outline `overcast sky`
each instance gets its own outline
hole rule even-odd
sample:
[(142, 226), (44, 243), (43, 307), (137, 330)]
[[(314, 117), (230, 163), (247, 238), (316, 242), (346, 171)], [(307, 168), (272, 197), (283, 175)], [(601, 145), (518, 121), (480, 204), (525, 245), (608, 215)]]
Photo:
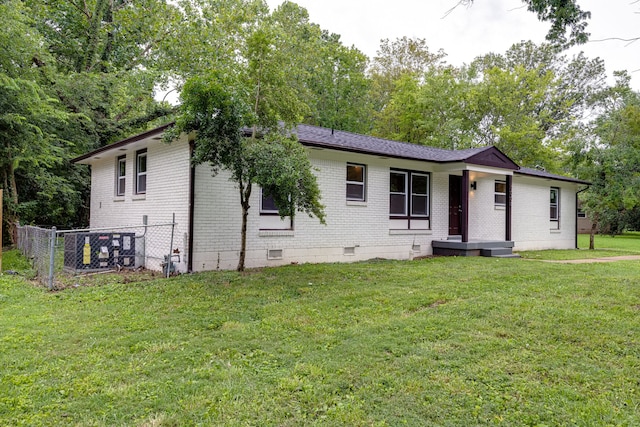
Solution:
[[(528, 12), (521, 0), (475, 0), (472, 7), (459, 6), (446, 17), (447, 11), (457, 4), (457, 0), (297, 0), (296, 3), (308, 10), (312, 22), (319, 24), (321, 28), (340, 35), (344, 45), (354, 45), (370, 57), (375, 56), (380, 40), (386, 38), (394, 40), (403, 36), (426, 39), (429, 49), (435, 51), (442, 49), (448, 54), (447, 62), (453, 65), (459, 65), (470, 62), (477, 56), (491, 52), (503, 53), (513, 44), (523, 40), (531, 40), (537, 43), (543, 43), (549, 24), (538, 21), (534, 13)], [(635, 0), (579, 0), (581, 7), (593, 13), (587, 30), (591, 33), (591, 41), (614, 37), (629, 38), (640, 36), (640, 3), (633, 4)], [(589, 58), (603, 58), (609, 75), (615, 70), (627, 69), (632, 77), (632, 86), (640, 91), (640, 41), (630, 44), (620, 41), (591, 42), (577, 48), (584, 51)], [(266, 0), (272, 10), (280, 4), (283, 0)]]

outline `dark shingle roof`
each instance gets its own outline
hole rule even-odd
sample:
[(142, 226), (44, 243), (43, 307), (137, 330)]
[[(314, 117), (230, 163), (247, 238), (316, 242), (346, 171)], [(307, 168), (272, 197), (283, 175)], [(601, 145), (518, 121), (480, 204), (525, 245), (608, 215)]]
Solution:
[(521, 167), (517, 170), (513, 172), (522, 175), (548, 179), (552, 179), (561, 181), (577, 183), (580, 184), (591, 185), (590, 182), (578, 179), (550, 173), (543, 170), (534, 169), (530, 168)]
[(430, 161), (443, 163), (463, 161), (492, 147), (487, 147), (459, 150), (449, 150), (389, 140), (365, 135), (302, 124), (297, 126), (296, 132), (299, 140), (303, 145), (326, 148), (405, 159)]
[[(490, 166), (513, 170), (517, 174), (589, 185), (589, 182), (528, 168), (520, 168), (496, 148), (492, 146), (459, 150), (449, 150), (396, 141), (365, 135), (304, 124), (296, 126), (295, 132), (300, 142), (305, 146), (338, 150), (386, 157), (442, 163), (465, 162), (473, 164)], [(170, 123), (165, 125), (100, 148), (71, 160), (75, 163), (89, 158), (103, 152), (149, 138), (157, 137), (174, 124)], [(244, 133), (248, 133), (250, 129), (246, 129)]]

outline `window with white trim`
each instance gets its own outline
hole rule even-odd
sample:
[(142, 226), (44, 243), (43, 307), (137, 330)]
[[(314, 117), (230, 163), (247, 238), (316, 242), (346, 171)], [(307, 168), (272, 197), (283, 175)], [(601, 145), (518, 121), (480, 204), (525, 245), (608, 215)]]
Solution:
[(125, 196), (126, 174), (126, 155), (117, 157), (116, 168), (116, 188), (115, 190), (116, 196)]
[(135, 194), (145, 194), (147, 187), (147, 150), (146, 149), (136, 152), (136, 188)]
[(550, 192), (550, 221), (557, 222), (559, 221), (559, 188), (555, 187), (551, 187)]
[(391, 170), (390, 175), (390, 217), (398, 219), (408, 219), (412, 218), (429, 219), (429, 174), (409, 171)]
[(494, 189), (494, 202), (495, 206), (506, 206), (506, 181), (500, 180), (495, 180)]
[(347, 163), (346, 168), (346, 200), (351, 201), (359, 201), (364, 202), (366, 199), (366, 165), (360, 164)]

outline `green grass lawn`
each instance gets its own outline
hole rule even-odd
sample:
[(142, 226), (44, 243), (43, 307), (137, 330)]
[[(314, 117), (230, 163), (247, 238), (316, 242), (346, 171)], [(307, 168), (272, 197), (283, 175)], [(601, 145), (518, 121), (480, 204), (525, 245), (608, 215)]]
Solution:
[(578, 247), (581, 249), (571, 250), (555, 250), (533, 251), (525, 251), (517, 252), (524, 258), (550, 260), (561, 260), (582, 259), (632, 255), (640, 255), (640, 232), (627, 232), (622, 235), (612, 237), (608, 235), (595, 235), (595, 250), (589, 250), (589, 234), (578, 234)]
[(302, 265), (237, 273), (215, 272), (128, 283), (132, 276), (107, 276), (100, 284), (49, 292), (16, 276), (0, 276), (0, 425), (161, 426), (207, 425), (256, 426), (339, 425), (359, 426), (434, 425), (579, 426), (640, 425), (640, 261), (574, 265), (540, 263), (514, 259), (464, 258), (435, 258), (403, 262), (384, 261), (334, 265)]

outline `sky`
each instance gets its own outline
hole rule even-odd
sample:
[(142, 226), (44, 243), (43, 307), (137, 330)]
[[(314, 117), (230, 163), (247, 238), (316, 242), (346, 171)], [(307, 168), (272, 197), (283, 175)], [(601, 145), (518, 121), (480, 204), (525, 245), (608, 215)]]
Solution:
[[(492, 52), (503, 53), (513, 44), (525, 40), (531, 40), (538, 44), (544, 42), (549, 25), (538, 21), (535, 14), (527, 11), (521, 0), (475, 0), (471, 7), (459, 6), (446, 15), (457, 4), (457, 0), (292, 0), (309, 11), (310, 22), (318, 23), (321, 28), (340, 35), (343, 43), (348, 46), (354, 46), (370, 57), (374, 57), (383, 38), (394, 40), (403, 36), (425, 39), (430, 50), (434, 52), (442, 48), (447, 55), (446, 61), (455, 66), (471, 62), (475, 57)], [(614, 70), (628, 70), (632, 78), (632, 88), (640, 91), (640, 41), (631, 44), (621, 41), (595, 41), (607, 38), (627, 38), (640, 37), (640, 2), (633, 0), (579, 0), (580, 7), (592, 13), (587, 31), (591, 33), (590, 42), (566, 52), (570, 56), (583, 50), (588, 58), (599, 57), (605, 61), (610, 84), (614, 81), (611, 76)], [(283, 0), (266, 0), (272, 10), (281, 4)]]

